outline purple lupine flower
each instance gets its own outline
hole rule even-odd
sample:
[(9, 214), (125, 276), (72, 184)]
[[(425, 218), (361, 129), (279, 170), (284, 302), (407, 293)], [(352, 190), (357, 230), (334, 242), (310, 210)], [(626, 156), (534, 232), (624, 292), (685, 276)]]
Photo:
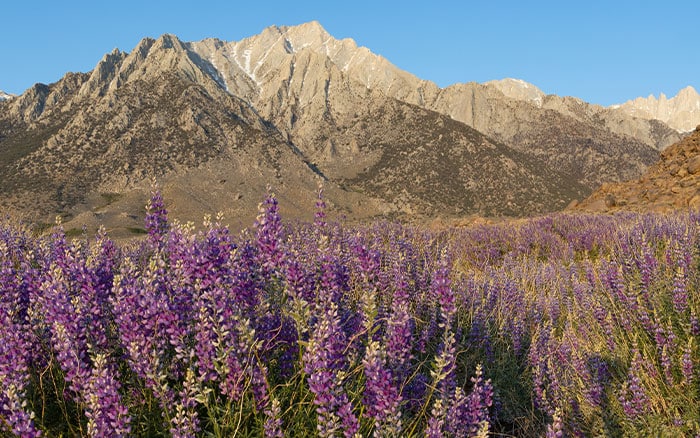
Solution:
[(446, 411), (443, 400), (439, 397), (435, 402), (431, 411), (431, 415), (428, 420), (425, 432), (425, 438), (444, 438), (443, 430), (445, 421)]
[(282, 428), (283, 424), (281, 416), (281, 409), (279, 401), (277, 398), (273, 397), (268, 407), (265, 411), (266, 419), (264, 425), (264, 438), (284, 438), (284, 433)]
[(285, 273), (286, 286), (285, 290), (288, 296), (293, 300), (302, 300), (307, 303), (313, 302), (315, 298), (315, 288), (313, 276), (307, 272), (300, 261), (290, 257), (285, 262)]
[(129, 436), (131, 429), (130, 425), (131, 419), (128, 414), (128, 409), (122, 402), (121, 397), (118, 391), (120, 386), (115, 375), (117, 371), (108, 365), (105, 354), (99, 354), (93, 358), (93, 369), (87, 385), (85, 397), (87, 406), (86, 413), (88, 420), (88, 435), (92, 437), (118, 437)]
[(683, 352), (681, 359), (681, 369), (685, 384), (690, 385), (694, 382), (694, 364), (692, 356), (692, 345), (691, 338), (686, 346), (684, 347)]
[(317, 280), (317, 294), (314, 301), (313, 315), (309, 315), (310, 321), (296, 321), (300, 323), (309, 325), (309, 341), (303, 356), (303, 362), (309, 388), (315, 397), (314, 402), (316, 406), (318, 430), (319, 434), (329, 436), (341, 431), (348, 436), (354, 435), (359, 425), (343, 387), (343, 383), (339, 376), (345, 369), (347, 362), (346, 352), (348, 341), (348, 334), (343, 330), (341, 318), (338, 314), (339, 302), (348, 288), (348, 276), (339, 260), (329, 251), (324, 251), (318, 261), (320, 270)]
[(390, 371), (386, 366), (386, 354), (377, 341), (369, 341), (363, 361), (364, 373), (366, 381), (364, 395), (364, 405), (367, 409), (365, 415), (375, 420), (375, 437), (392, 437), (400, 435), (401, 427), (401, 413), (399, 407), (401, 399), (398, 389), (394, 383), (394, 379)]
[(560, 408), (557, 408), (554, 413), (552, 417), (552, 423), (548, 424), (546, 432), (546, 438), (564, 438), (564, 425), (562, 415)]
[[(435, 336), (438, 329), (438, 323), (437, 318), (434, 312), (430, 312), (426, 317), (427, 321), (420, 332), (418, 338), (416, 342), (415, 349), (423, 355), (427, 350), (428, 345), (432, 338)], [(418, 312), (418, 319), (422, 319), (422, 316), (420, 312)], [(424, 307), (426, 313), (428, 309), (427, 303)]]
[(323, 198), (323, 188), (319, 188), (318, 193), (316, 204), (316, 210), (314, 216), (314, 226), (316, 230), (325, 230), (327, 225), (326, 220), (326, 204)]
[(700, 336), (700, 318), (695, 314), (693, 310), (691, 310), (690, 321), (690, 333), (691, 335), (696, 337)]
[[(632, 314), (638, 314), (638, 306), (636, 298), (628, 296), (625, 290), (623, 279), (622, 267), (617, 265), (614, 263), (610, 263), (603, 273), (603, 279), (608, 290), (614, 299), (618, 300), (620, 304), (629, 308)], [(617, 313), (616, 317), (624, 329), (628, 332), (634, 331), (627, 313)]]
[(588, 358), (585, 369), (587, 371), (581, 375), (584, 376), (584, 394), (587, 402), (594, 406), (603, 407), (605, 387), (609, 380), (610, 374), (607, 363), (600, 356), (593, 356)]
[(303, 355), (304, 367), (310, 391), (314, 394), (314, 402), (317, 414), (317, 431), (320, 436), (327, 437), (332, 437), (341, 430), (346, 437), (352, 437), (359, 429), (359, 423), (353, 412), (349, 401), (339, 378), (339, 373), (344, 367), (344, 352), (346, 341), (345, 334), (341, 329), (336, 305), (333, 301), (326, 299), (323, 303), (323, 307), (318, 310), (322, 313), (311, 334), (307, 348)]
[(188, 367), (182, 389), (177, 396), (179, 396), (174, 409), (175, 414), (171, 420), (170, 428), (170, 432), (173, 438), (194, 438), (200, 429), (199, 424), (199, 420), (196, 409), (197, 405), (197, 398), (202, 392), (193, 370)]
[(658, 324), (655, 331), (655, 339), (658, 352), (660, 356), (660, 360), (664, 373), (665, 380), (669, 385), (673, 384), (672, 362), (671, 358), (675, 355), (676, 348), (675, 341), (676, 337), (671, 326), (667, 326), (665, 329), (661, 324)]
[(490, 421), (489, 410), (493, 402), (493, 387), (490, 379), (484, 380), (481, 363), (476, 367), (475, 376), (471, 378), (473, 384), (472, 389), (467, 399), (467, 407), (466, 416), (469, 420), (468, 426), (471, 433), (477, 433), (480, 424)]
[(436, 368), (433, 374), (434, 381), (443, 397), (449, 398), (454, 391), (456, 384), (456, 342), (455, 337), (452, 331), (445, 332), (445, 335), (441, 347), (440, 354), (436, 360)]
[(452, 403), (456, 388), (456, 378), (455, 374), (456, 362), (456, 343), (451, 327), (447, 326), (445, 331), (439, 356), (435, 359), (434, 367), (431, 373), (433, 380), (433, 384), (438, 393), (432, 408), (426, 431), (426, 436), (442, 436), (448, 411)]
[(440, 323), (440, 327), (450, 327), (453, 321), (456, 311), (454, 290), (452, 290), (449, 275), (448, 260), (444, 257), (440, 260), (438, 268), (434, 271), (431, 286), (431, 292), (439, 304), (442, 319)]
[[(222, 302), (225, 294), (223, 293), (224, 287), (219, 284), (215, 284), (206, 288), (202, 288), (202, 282), (198, 281), (195, 286), (196, 293), (195, 304), (198, 311), (194, 328), (195, 336), (194, 334), (195, 342), (194, 347), (199, 377), (204, 384), (216, 380), (218, 375), (216, 369), (217, 348), (216, 348), (218, 336), (217, 327), (223, 316), (223, 306), (218, 304)], [(218, 278), (217, 283), (222, 282)]]
[(0, 333), (0, 381), (1, 385), (0, 394), (0, 418), (6, 419), (0, 423), (0, 430), (7, 429), (18, 436), (36, 437), (42, 435), (33, 423), (34, 412), (27, 412), (27, 402), (24, 397), (29, 378), (27, 363), (29, 358), (30, 351), (26, 333), (22, 325), (14, 323), (7, 308), (6, 310), (3, 305), (0, 309), (0, 321), (3, 329)]
[(176, 391), (168, 384), (168, 379), (180, 379), (185, 364), (182, 358), (188, 356), (185, 340), (194, 325), (187, 322), (190, 317), (190, 312), (183, 312), (178, 303), (185, 297), (171, 297), (168, 283), (170, 279), (162, 249), (156, 249), (143, 272), (139, 271), (131, 260), (127, 259), (123, 262), (121, 273), (115, 277), (114, 294), (111, 301), (114, 311), (114, 319), (119, 331), (120, 342), (125, 351), (127, 363), (134, 372), (154, 394), (164, 412), (169, 412), (176, 403)]
[(528, 356), (528, 361), (532, 373), (534, 398), (535, 406), (551, 416), (555, 410), (554, 402), (557, 394), (555, 390), (557, 385), (556, 381), (551, 381), (557, 377), (552, 370), (550, 340), (552, 330), (551, 323), (548, 321), (536, 331), (534, 335)]
[(51, 341), (55, 356), (61, 368), (65, 372), (64, 377), (69, 386), (71, 395), (75, 400), (79, 400), (87, 382), (91, 371), (88, 361), (87, 339), (86, 328), (81, 322), (85, 310), (79, 305), (79, 300), (71, 300), (70, 293), (63, 272), (59, 267), (56, 266), (44, 284), (45, 292), (45, 320), (51, 331)]
[(26, 410), (27, 402), (14, 384), (8, 384), (3, 381), (3, 388), (0, 394), (0, 417), (3, 421), (0, 424), (0, 430), (6, 429), (17, 436), (30, 438), (42, 436), (41, 431), (36, 428), (33, 421), (34, 415)]
[(273, 193), (269, 193), (265, 200), (259, 207), (259, 214), (255, 223), (256, 231), (256, 243), (261, 259), (261, 264), (264, 271), (268, 273), (280, 266), (284, 251), (283, 253), (281, 238), (282, 228), (277, 199)]
[(446, 424), (446, 430), (450, 436), (459, 437), (467, 437), (476, 436), (483, 427), (484, 423), (489, 424), (490, 420), (489, 411), (493, 403), (493, 388), (490, 380), (484, 380), (481, 364), (476, 367), (475, 377), (471, 377), (472, 389), (468, 396), (465, 396), (461, 388), (456, 388), (454, 397), (451, 405), (448, 410)]
[(392, 303), (392, 307), (387, 324), (385, 339), (387, 362), (395, 378), (402, 382), (406, 379), (409, 365), (412, 355), (411, 351), (412, 347), (411, 342), (413, 334), (413, 321), (409, 313), (409, 307), (407, 289), (408, 285), (402, 274), (398, 272), (396, 274), (396, 284)]
[(361, 241), (359, 237), (355, 237), (351, 244), (351, 249), (356, 259), (355, 271), (359, 274), (359, 281), (357, 286), (360, 290), (360, 303), (362, 310), (362, 323), (367, 333), (372, 333), (377, 317), (378, 312), (376, 304), (379, 279), (380, 266), (379, 253), (375, 250), (370, 250)]
[(488, 363), (492, 363), (494, 360), (494, 354), (492, 342), (487, 327), (487, 318), (484, 314), (485, 309), (478, 308), (473, 315), (470, 330), (468, 335), (469, 341), (471, 344), (482, 349)]
[(685, 312), (688, 307), (687, 279), (686, 268), (683, 266), (677, 266), (675, 272), (673, 285), (672, 298), (674, 309), (677, 313), (681, 314)]
[(633, 356), (632, 363), (628, 372), (627, 378), (620, 391), (619, 400), (622, 405), (624, 413), (628, 419), (633, 420), (640, 416), (647, 411), (649, 401), (644, 388), (642, 384), (640, 375), (643, 369), (643, 359), (638, 349), (632, 351)]
[(149, 236), (149, 241), (156, 247), (164, 245), (169, 228), (167, 213), (162, 196), (155, 184), (146, 208), (147, 212), (145, 220), (145, 226)]

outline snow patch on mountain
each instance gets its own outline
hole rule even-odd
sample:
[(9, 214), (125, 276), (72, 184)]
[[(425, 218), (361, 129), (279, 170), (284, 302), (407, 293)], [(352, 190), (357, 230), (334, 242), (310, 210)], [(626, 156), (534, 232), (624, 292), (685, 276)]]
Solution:
[(221, 70), (217, 64), (215, 59), (212, 55), (208, 59), (213, 69), (209, 66), (206, 67), (207, 71), (215, 80), (220, 86), (230, 93), (230, 92), (225, 76), (221, 74)]
[(0, 101), (3, 101), (11, 99), (17, 96), (7, 93), (1, 90), (0, 91)]

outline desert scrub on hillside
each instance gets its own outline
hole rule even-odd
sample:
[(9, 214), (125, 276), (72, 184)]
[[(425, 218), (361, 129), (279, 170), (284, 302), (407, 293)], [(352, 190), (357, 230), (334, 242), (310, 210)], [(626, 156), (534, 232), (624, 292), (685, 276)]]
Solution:
[(168, 220), (164, 202), (156, 190), (149, 204), (143, 240), (117, 247), (103, 232), (70, 240), (59, 226), (40, 238), (18, 224), (0, 224), (0, 418), (4, 433), (19, 436), (426, 436), (690, 436), (700, 433), (698, 264), (699, 214), (590, 216), (558, 214), (515, 223), (434, 232), (389, 222), (353, 227), (327, 222), (321, 198), (313, 224), (284, 224), (274, 195), (266, 197), (254, 227), (236, 237), (216, 221), (206, 220), (201, 231)]

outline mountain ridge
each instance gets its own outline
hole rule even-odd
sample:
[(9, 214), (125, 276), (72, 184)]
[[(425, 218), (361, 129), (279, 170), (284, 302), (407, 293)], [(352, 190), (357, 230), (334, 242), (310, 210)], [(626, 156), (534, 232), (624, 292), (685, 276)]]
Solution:
[(351, 219), (374, 217), (432, 218), (437, 216), (500, 215), (519, 216), (561, 209), (573, 199), (582, 199), (603, 181), (615, 181), (637, 176), (658, 157), (659, 142), (673, 135), (668, 127), (641, 119), (623, 119), (642, 133), (637, 137), (610, 129), (607, 124), (618, 126), (580, 101), (544, 95), (541, 107), (509, 97), (493, 85), (460, 84), (444, 89), (400, 69), (349, 39), (335, 40), (316, 21), (298, 26), (274, 26), (236, 43), (212, 39), (186, 43), (169, 34), (141, 40), (129, 54), (116, 49), (104, 55), (90, 73), (69, 73), (52, 85), (37, 84), (16, 98), (0, 104), (0, 205), (42, 218), (60, 213), (72, 228), (107, 221), (121, 231), (136, 227), (143, 213), (142, 199), (154, 177), (159, 179), (179, 218), (198, 221), (204, 213), (224, 212), (237, 220), (253, 216), (268, 184), (289, 204), (289, 217), (307, 217), (320, 183), (332, 210)]
[(646, 98), (640, 97), (615, 106), (619, 110), (623, 111), (632, 116), (648, 119), (654, 119), (662, 121), (680, 132), (692, 132), (700, 122), (700, 94), (691, 86), (687, 86), (678, 92), (675, 96), (668, 98), (662, 92), (657, 99), (654, 95), (650, 95)]

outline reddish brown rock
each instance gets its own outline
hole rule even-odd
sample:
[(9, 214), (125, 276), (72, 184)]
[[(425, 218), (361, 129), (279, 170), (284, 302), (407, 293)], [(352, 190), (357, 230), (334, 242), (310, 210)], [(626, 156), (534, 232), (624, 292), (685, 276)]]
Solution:
[(659, 161), (650, 167), (642, 177), (636, 180), (613, 184), (604, 184), (588, 198), (571, 208), (580, 210), (609, 212), (618, 210), (651, 211), (662, 212), (687, 208), (700, 209), (700, 130), (696, 130), (679, 142), (669, 147), (662, 153)]
[(697, 174), (700, 170), (700, 155), (696, 155), (694, 156), (688, 160), (687, 168), (689, 173), (692, 174)]

